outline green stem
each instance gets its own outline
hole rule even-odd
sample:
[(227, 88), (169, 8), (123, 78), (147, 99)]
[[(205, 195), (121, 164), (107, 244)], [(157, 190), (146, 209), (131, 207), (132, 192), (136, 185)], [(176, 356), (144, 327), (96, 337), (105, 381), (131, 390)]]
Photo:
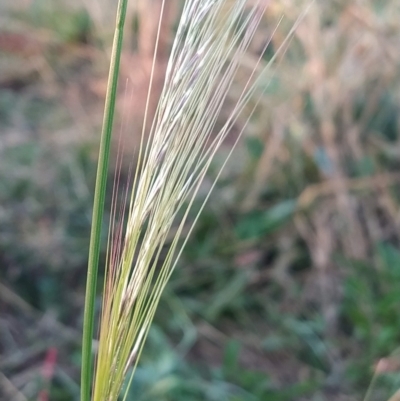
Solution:
[(114, 117), (119, 70), (123, 39), (123, 29), (125, 21), (128, 0), (119, 0), (111, 58), (103, 122), (96, 179), (90, 241), (88, 267), (86, 290), (84, 316), (82, 351), (81, 390), (81, 401), (90, 401), (91, 391), (93, 362), (92, 359), (92, 342), (94, 323), (94, 319), (97, 278), (101, 240), (101, 233), (103, 217), (110, 148)]

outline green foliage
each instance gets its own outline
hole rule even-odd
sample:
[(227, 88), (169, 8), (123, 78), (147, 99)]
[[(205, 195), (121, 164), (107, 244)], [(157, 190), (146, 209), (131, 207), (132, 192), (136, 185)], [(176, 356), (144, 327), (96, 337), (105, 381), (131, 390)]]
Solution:
[[(387, 243), (381, 243), (376, 246), (373, 259), (375, 264), (352, 260), (344, 260), (348, 268), (348, 275), (345, 282), (342, 309), (343, 322), (346, 331), (349, 331), (355, 342), (359, 345), (361, 353), (357, 357), (357, 361), (351, 369), (355, 379), (365, 383), (370, 375), (370, 366), (374, 365), (379, 359), (392, 354), (393, 350), (397, 349), (400, 341), (400, 331), (398, 323), (400, 317), (398, 287), (398, 282), (400, 278), (400, 253), (398, 249)], [(390, 385), (394, 388), (398, 376), (394, 376), (389, 380), (390, 374), (382, 382)]]
[(228, 342), (224, 349), (224, 355), (221, 367), (210, 367), (204, 366), (200, 368), (193, 363), (185, 362), (179, 354), (172, 348), (167, 339), (156, 327), (151, 328), (146, 349), (142, 357), (142, 362), (137, 369), (133, 382), (127, 397), (127, 401), (151, 401), (155, 400), (174, 401), (217, 401), (221, 400), (232, 401), (257, 401), (261, 399), (267, 399), (273, 401), (288, 401), (296, 397), (309, 394), (313, 389), (312, 383), (299, 383), (288, 387), (284, 390), (277, 390), (269, 377), (263, 373), (246, 369), (240, 366), (239, 358), (240, 352), (240, 343), (233, 341)]
[(91, 34), (92, 24), (90, 16), (86, 9), (80, 8), (74, 10), (59, 3), (46, 0), (36, 0), (31, 3), (27, 12), (20, 16), (31, 25), (41, 29), (47, 29), (55, 34), (55, 39), (64, 42), (87, 42)]
[(346, 280), (345, 287), (345, 298), (343, 306), (344, 316), (350, 320), (355, 338), (369, 346), (364, 347), (365, 356), (378, 358), (390, 354), (400, 340), (400, 331), (396, 323), (400, 317), (400, 312), (398, 306), (398, 293), (396, 284), (400, 277), (400, 252), (389, 244), (379, 244), (376, 250), (377, 258), (379, 265), (377, 266), (355, 261), (348, 261), (350, 273)]
[[(71, 146), (63, 158), (56, 154), (51, 144), (45, 145), (33, 140), (10, 146), (1, 151), (0, 188), (0, 201), (10, 212), (0, 216), (0, 224), (6, 228), (0, 238), (1, 246), (16, 264), (22, 263), (27, 271), (46, 265), (54, 271), (68, 270), (81, 267), (86, 258), (83, 253), (87, 246), (86, 235), (88, 231), (90, 206), (89, 183), (93, 176), (94, 167), (88, 146), (83, 145), (78, 148)], [(34, 238), (42, 230), (42, 235), (49, 235), (50, 244), (35, 243)], [(24, 233), (18, 248), (13, 247), (13, 242), (20, 231)], [(51, 246), (46, 257), (43, 246)], [(53, 186), (57, 183), (61, 186), (55, 192)], [(25, 218), (29, 213), (30, 219), (29, 223)], [(58, 252), (54, 253), (55, 248)]]
[[(60, 301), (69, 292), (65, 285), (72, 272), (83, 267), (86, 261), (87, 237), (90, 225), (90, 207), (89, 184), (93, 177), (94, 167), (88, 148), (83, 145), (81, 149), (69, 148), (70, 153), (64, 160), (57, 155), (50, 145), (46, 147), (36, 141), (31, 141), (8, 147), (2, 151), (0, 174), (0, 202), (9, 212), (0, 214), (0, 224), (3, 228), (0, 238), (0, 247), (7, 256), (10, 266), (17, 266), (13, 270), (13, 281), (24, 297), (36, 307), (45, 310), (50, 305), (56, 308), (61, 319), (66, 309)], [(7, 275), (8, 267), (2, 269), (2, 275)], [(20, 245), (14, 246), (17, 237)], [(55, 184), (59, 190), (53, 190)]]
[(236, 227), (236, 231), (237, 235), (240, 240), (247, 240), (257, 238), (264, 235), (271, 234), (277, 229), (283, 226), (285, 222), (289, 221), (296, 209), (296, 202), (291, 200), (286, 200), (275, 206), (267, 210), (259, 212), (255, 211), (248, 214), (240, 219)]

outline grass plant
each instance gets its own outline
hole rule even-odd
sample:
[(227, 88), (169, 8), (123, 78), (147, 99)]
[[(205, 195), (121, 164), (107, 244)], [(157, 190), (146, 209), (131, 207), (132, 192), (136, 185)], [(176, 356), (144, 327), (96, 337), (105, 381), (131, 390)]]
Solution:
[[(223, 176), (218, 178), (218, 164), (229, 144), (220, 148), (186, 220), (176, 250), (177, 255), (213, 178), (219, 180), (194, 228), (160, 302), (126, 400), (143, 401), (220, 401), (387, 400), (392, 396), (398, 398), (400, 359), (391, 352), (399, 346), (399, 223), (399, 73), (399, 1), (366, 0), (362, 2), (316, 2), (295, 34), (276, 72)], [(51, 2), (40, 0), (32, 2), (0, 2), (0, 263), (0, 399), (36, 399), (44, 393), (53, 401), (80, 400), (81, 320), (93, 197), (98, 143), (99, 109), (103, 107), (109, 58), (103, 56), (114, 30), (116, 2), (66, 1)], [(225, 117), (240, 94), (239, 85), (245, 85), (245, 73), (255, 66), (263, 40), (273, 38), (257, 69), (261, 70), (278, 48), (308, 1), (272, 0), (221, 111)], [(129, 20), (129, 7), (125, 33), (132, 36), (131, 44), (125, 41), (119, 81), (146, 67), (146, 81), (150, 56), (139, 54), (142, 21), (151, 26), (156, 14), (152, 8)], [(122, 241), (127, 217), (121, 218), (119, 203), (125, 203), (124, 195), (112, 204), (114, 229), (108, 259), (121, 260)], [(175, 229), (190, 202), (190, 195), (178, 211), (154, 272), (152, 288), (174, 238)], [(59, 350), (52, 382), (43, 380), (43, 366), (50, 347)], [(150, 101), (143, 147), (145, 151), (155, 105)], [(251, 99), (232, 131), (242, 127), (255, 102)], [(156, 70), (164, 70), (166, 50), (160, 41)], [(148, 218), (139, 237), (134, 266), (148, 226)], [(98, 282), (103, 280), (104, 233)], [(152, 85), (158, 97), (160, 80), (156, 72)], [(172, 20), (164, 31), (163, 38), (174, 32)], [(88, 348), (89, 359), (97, 350), (97, 340)], [(92, 378), (87, 380), (88, 395), (91, 399)], [(283, 15), (284, 19), (272, 37), (272, 30)], [(128, 117), (140, 126), (131, 108)], [(110, 210), (106, 194), (105, 221)], [(160, 0), (143, 1), (159, 6)], [(134, 363), (126, 369), (128, 379)], [(124, 192), (122, 177), (117, 185)], [(100, 292), (97, 288), (96, 312)]]
[[(266, 7), (266, 2), (257, 2), (251, 6), (244, 0), (187, 0), (184, 6), (167, 68), (165, 83), (149, 133), (146, 139), (147, 113), (145, 114), (137, 168), (134, 174), (131, 196), (126, 205), (126, 224), (111, 224), (99, 335), (99, 341), (93, 385), (93, 401), (117, 400), (128, 372), (134, 372), (162, 292), (174, 268), (193, 225), (183, 241), (179, 241), (191, 206), (217, 150), (233, 126), (234, 122), (257, 87), (257, 82), (251, 73), (239, 99), (228, 119), (218, 131), (214, 129), (229, 89), (240, 66), (240, 61), (249, 45)], [(91, 354), (94, 314), (94, 305), (102, 218), (110, 141), (112, 131), (119, 63), (122, 48), (123, 26), (126, 13), (127, 1), (121, 0), (119, 4), (107, 95), (96, 186), (89, 263), (85, 312), (82, 375), (82, 401), (89, 401), (91, 381)], [(167, 254), (163, 253), (173, 222), (178, 219), (178, 227), (168, 245)], [(113, 200), (112, 218), (117, 219), (116, 199)]]

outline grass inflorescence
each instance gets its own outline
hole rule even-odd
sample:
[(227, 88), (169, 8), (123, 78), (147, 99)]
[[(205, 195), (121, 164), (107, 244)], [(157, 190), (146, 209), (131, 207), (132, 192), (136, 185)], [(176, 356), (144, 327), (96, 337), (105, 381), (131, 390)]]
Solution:
[[(126, 226), (123, 233), (120, 227), (111, 233), (107, 263), (93, 391), (93, 400), (117, 400), (128, 371), (135, 368), (161, 295), (176, 264), (188, 235), (182, 244), (179, 240), (194, 199), (217, 150), (228, 134), (234, 122), (256, 87), (251, 75), (232, 113), (219, 130), (215, 130), (216, 122), (245, 52), (249, 45), (266, 7), (265, 2), (249, 6), (245, 0), (232, 1), (190, 0), (185, 3), (167, 67), (165, 82), (153, 120), (149, 123), (145, 114), (137, 168), (133, 180), (131, 197), (126, 208)], [(90, 259), (86, 316), (85, 339), (92, 332), (95, 276), (98, 259)], [(113, 58), (119, 58), (123, 15), (127, 2), (120, 2)], [(111, 101), (106, 104), (104, 137), (101, 155), (106, 152), (112, 123), (112, 115), (109, 109), (115, 107)], [(116, 77), (118, 62), (113, 61), (109, 87), (112, 92), (109, 96), (115, 96)], [(102, 191), (94, 214), (104, 206), (104, 180), (98, 182), (97, 191)], [(179, 215), (178, 227), (169, 241), (167, 253), (161, 258), (171, 227)], [(90, 364), (84, 364), (83, 381), (89, 379)], [(106, 160), (99, 165), (99, 177), (103, 177), (107, 164)], [(94, 226), (93, 243), (98, 243), (100, 236), (98, 227)], [(88, 357), (88, 340), (84, 350), (84, 358)], [(98, 254), (98, 246), (91, 248), (92, 254)], [(151, 126), (146, 140), (146, 124)], [(101, 221), (99, 213), (94, 220)]]

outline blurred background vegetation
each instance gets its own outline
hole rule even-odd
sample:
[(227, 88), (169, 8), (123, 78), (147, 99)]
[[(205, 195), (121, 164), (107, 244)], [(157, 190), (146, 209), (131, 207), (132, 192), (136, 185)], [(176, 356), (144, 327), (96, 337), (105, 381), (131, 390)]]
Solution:
[[(400, 125), (400, 3), (396, 0), (314, 1), (263, 82), (264, 95), (195, 229), (161, 302), (128, 401), (303, 401), (363, 400), (371, 383), (368, 400), (387, 400), (400, 386)], [(82, 314), (94, 178), (115, 10), (114, 1), (66, 0), (1, 0), (0, 9), (0, 400), (78, 400)], [(121, 75), (121, 88), (116, 131), (126, 134), (122, 178), (134, 158), (154, 42), (154, 29), (159, 1), (143, 0), (130, 10)], [(243, 60), (243, 71), (253, 67), (267, 39), (272, 38), (261, 63), (268, 63), (310, 1), (272, 0), (247, 58)], [(154, 100), (161, 89), (167, 56), (179, 12), (178, 0), (169, 0), (156, 69)], [(211, 183), (233, 140), (224, 145), (207, 179)], [(240, 92), (240, 74), (228, 100), (227, 111)], [(244, 123), (240, 118), (231, 137)]]

